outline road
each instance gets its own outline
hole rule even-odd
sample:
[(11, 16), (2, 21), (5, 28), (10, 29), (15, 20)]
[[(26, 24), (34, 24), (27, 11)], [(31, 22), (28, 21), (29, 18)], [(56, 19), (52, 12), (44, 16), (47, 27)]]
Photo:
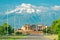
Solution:
[(52, 40), (48, 38), (43, 37), (45, 36), (43, 35), (30, 35), (25, 38), (23, 39), (17, 39), (20, 40)]

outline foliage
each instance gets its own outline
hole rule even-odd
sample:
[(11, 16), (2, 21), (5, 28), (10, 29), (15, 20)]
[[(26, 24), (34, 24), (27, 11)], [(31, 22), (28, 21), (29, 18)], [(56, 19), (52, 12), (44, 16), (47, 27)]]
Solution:
[(9, 35), (13, 33), (13, 28), (9, 25), (6, 23), (5, 23), (1, 25), (0, 28), (0, 35), (6, 35), (7, 34), (7, 30)]
[(58, 19), (54, 21), (53, 20), (52, 26), (52, 30), (56, 33), (58, 34), (58, 40), (60, 40), (60, 18)]
[[(53, 33), (57, 34), (60, 30), (60, 19), (55, 20), (53, 21), (51, 26), (47, 28), (47, 33)], [(44, 29), (43, 32), (46, 32), (46, 29)]]
[(52, 27), (48, 27), (43, 30), (44, 33), (53, 34), (53, 32), (51, 28)]
[(22, 35), (22, 32), (16, 32), (16, 35)]
[[(58, 40), (60, 40), (60, 18), (58, 19), (53, 21), (51, 26), (47, 28), (47, 33), (51, 33), (58, 34)], [(46, 33), (46, 29), (44, 29), (43, 32)]]
[(28, 32), (26, 32), (26, 35), (30, 35), (30, 33)]
[(60, 40), (60, 31), (58, 34), (58, 40)]
[(53, 31), (56, 33), (58, 33), (60, 30), (60, 19), (56, 19), (58, 20), (53, 21), (52, 26)]

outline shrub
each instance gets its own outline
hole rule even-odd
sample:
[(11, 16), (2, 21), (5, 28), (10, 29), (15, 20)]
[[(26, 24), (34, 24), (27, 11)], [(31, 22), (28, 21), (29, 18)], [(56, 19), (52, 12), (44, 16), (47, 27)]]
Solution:
[(58, 40), (60, 40), (60, 31), (58, 34)]
[(22, 35), (22, 32), (16, 32), (16, 35)]

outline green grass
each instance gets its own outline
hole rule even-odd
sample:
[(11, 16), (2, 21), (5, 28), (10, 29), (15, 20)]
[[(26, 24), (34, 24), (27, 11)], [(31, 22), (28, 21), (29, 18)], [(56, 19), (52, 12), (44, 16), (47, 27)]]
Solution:
[(0, 36), (0, 40), (11, 40), (22, 39), (27, 37), (25, 36)]
[(53, 40), (55, 39), (58, 40), (58, 35), (45, 35), (45, 37)]
[(16, 39), (0, 39), (1, 40), (18, 40)]

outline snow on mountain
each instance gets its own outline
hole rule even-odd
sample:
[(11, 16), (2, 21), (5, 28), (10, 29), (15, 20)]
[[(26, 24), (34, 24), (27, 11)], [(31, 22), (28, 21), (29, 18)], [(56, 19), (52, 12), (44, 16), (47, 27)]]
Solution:
[[(47, 25), (51, 25), (51, 22), (56, 19), (60, 17), (60, 11), (59, 13), (60, 7), (60, 6), (54, 6), (50, 7), (42, 6), (37, 6), (29, 4), (22, 3), (21, 5), (16, 6), (16, 8), (12, 10), (5, 13), (5, 15), (0, 16), (0, 21), (1, 23), (0, 24), (4, 23), (2, 22), (7, 22), (7, 14), (8, 16), (8, 21), (9, 19), (8, 23), (12, 25), (13, 26), (14, 26), (14, 22), (16, 27), (20, 27), (25, 24), (40, 24)], [(14, 19), (15, 17), (15, 21)]]

